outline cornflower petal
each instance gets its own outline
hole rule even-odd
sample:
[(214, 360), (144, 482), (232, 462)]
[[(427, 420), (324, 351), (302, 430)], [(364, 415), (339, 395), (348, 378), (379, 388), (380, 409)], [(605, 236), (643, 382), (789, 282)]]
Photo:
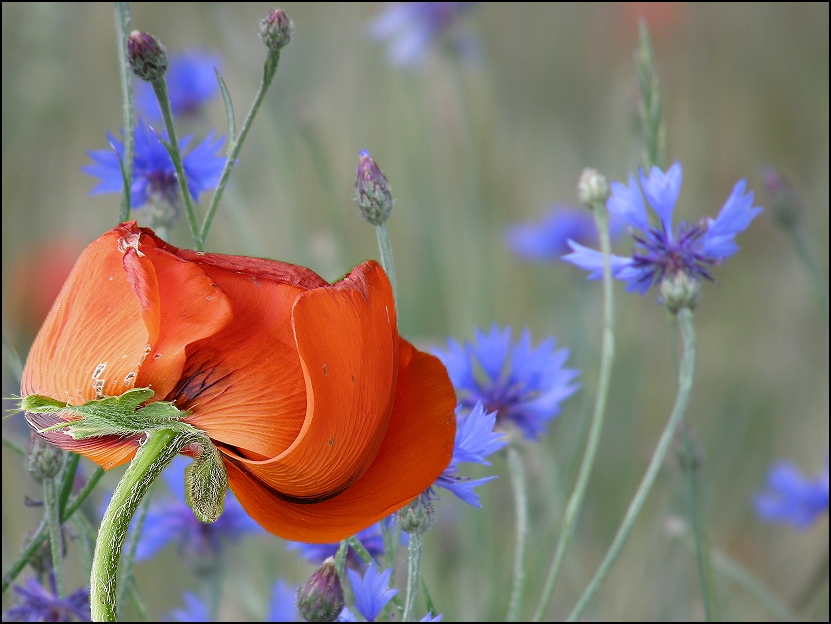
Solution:
[(169, 617), (171, 621), (182, 622), (210, 622), (210, 616), (207, 604), (196, 595), (190, 592), (183, 592), (184, 608), (178, 608), (171, 611)]
[(348, 569), (347, 571), (355, 600), (355, 606), (368, 622), (373, 622), (389, 601), (398, 593), (398, 589), (389, 589), (389, 580), (393, 569), (388, 569), (379, 574), (374, 564), (370, 564), (362, 578), (358, 572)]
[(292, 587), (282, 579), (278, 579), (272, 587), (271, 600), (266, 621), (271, 622), (296, 622), (301, 620), (296, 605), (297, 591), (297, 587)]
[(719, 214), (715, 219), (709, 218), (707, 230), (703, 237), (702, 251), (707, 255), (720, 261), (736, 253), (739, 249), (733, 240), (735, 235), (747, 229), (752, 221), (764, 209), (753, 206), (754, 196), (752, 191), (745, 193), (746, 181), (742, 179), (737, 182)]
[(640, 189), (634, 176), (630, 173), (628, 186), (616, 181), (611, 182), (611, 194), (607, 202), (607, 207), (610, 213), (618, 215), (633, 227), (644, 232), (649, 230), (650, 225)]
[(649, 203), (660, 219), (665, 231), (671, 242), (673, 235), (672, 219), (674, 210), (680, 190), (683, 177), (683, 172), (680, 163), (676, 161), (665, 174), (660, 168), (653, 166), (647, 177), (641, 170), (640, 177), (643, 190)]
[[(602, 279), (603, 275), (603, 254), (599, 251), (584, 246), (570, 239), (568, 243), (573, 252), (562, 257), (562, 259), (590, 272), (587, 279), (592, 280)], [(614, 277), (618, 277), (619, 273), (630, 268), (633, 263), (632, 259), (611, 254), (610, 257), (610, 268)]]
[(812, 525), (820, 515), (828, 512), (829, 504), (829, 475), (827, 463), (824, 472), (813, 479), (806, 477), (795, 464), (782, 462), (777, 464), (770, 470), (767, 480), (767, 489), (756, 496), (754, 502), (757, 514), (764, 520), (772, 522), (787, 522), (799, 529), (805, 529)]
[(482, 368), (492, 381), (496, 381), (501, 375), (509, 351), (511, 339), (511, 327), (506, 327), (501, 332), (495, 323), (491, 328), (490, 332), (486, 334), (477, 328), (475, 332), (475, 343), (467, 348), (471, 354), (476, 357)]
[(75, 617), (79, 621), (90, 621), (89, 589), (80, 589), (63, 598), (56, 594), (54, 586), (54, 576), (50, 573), (49, 578), (52, 585), (51, 589), (44, 587), (34, 578), (26, 579), (22, 585), (15, 585), (11, 588), (22, 599), (18, 604), (3, 613), (3, 621), (14, 621), (27, 622), (50, 621), (71, 622)]
[[(201, 50), (192, 50), (176, 54), (171, 54), (169, 58), (169, 66), (165, 76), (167, 84), (171, 110), (174, 116), (196, 114), (202, 106), (215, 97), (220, 92), (215, 70), (221, 68), (221, 59), (219, 55)], [(162, 119), (156, 96), (149, 82), (135, 81), (136, 106), (143, 116), (154, 119)]]

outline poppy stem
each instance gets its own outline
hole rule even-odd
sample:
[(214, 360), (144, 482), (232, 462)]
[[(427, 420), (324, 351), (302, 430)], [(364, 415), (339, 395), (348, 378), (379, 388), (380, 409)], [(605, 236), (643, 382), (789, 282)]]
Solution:
[(388, 231), (384, 223), (376, 225), (376, 232), (378, 243), (382, 267), (383, 267), (391, 283), (392, 287), (395, 304), (397, 309), (398, 304), (397, 285), (391, 243)]
[(673, 409), (644, 476), (628, 508), (625, 516), (598, 570), (568, 617), (568, 621), (576, 621), (582, 614), (596, 591), (620, 553), (651, 488), (668, 450), (673, 437), (685, 413), (694, 376), (696, 356), (696, 341), (692, 318), (692, 311), (685, 307), (676, 312), (683, 344), (683, 350), (679, 373), (679, 389)]
[(559, 540), (533, 621), (538, 622), (543, 619), (552, 599), (564, 560), (585, 495), (593, 466), (603, 427), (609, 384), (614, 356), (614, 293), (610, 261), (611, 249), (606, 209), (602, 202), (595, 202), (592, 207), (599, 234), (604, 263), (603, 268), (604, 312), (601, 358), (597, 392), (587, 443), (575, 486), (566, 507)]
[(525, 557), (528, 529), (527, 485), (525, 471), (520, 452), (514, 444), (508, 447), (508, 466), (513, 490), (516, 513), (516, 538), (513, 577), (513, 586), (506, 618), (507, 621), (517, 621), (520, 601), (525, 578)]
[(414, 621), (414, 609), (418, 591), (420, 574), (420, 566), (423, 549), (422, 536), (417, 533), (411, 533), (409, 537), (408, 554), (408, 570), (407, 593), (404, 613), (402, 619), (403, 622), (407, 622)]
[(115, 490), (102, 520), (93, 557), (90, 585), (90, 607), (93, 621), (117, 621), (117, 571), (119, 561), (130, 523), (140, 503), (156, 479), (186, 444), (193, 441), (193, 436), (187, 434), (183, 435), (169, 428), (150, 431)]
[[(129, 2), (115, 2), (115, 18), (119, 65), (123, 103), (124, 127), (124, 157), (121, 163), (123, 177), (131, 183), (133, 170), (135, 138), (134, 123), (134, 108), (133, 75), (127, 59), (127, 40), (130, 33), (131, 15)], [(119, 222), (124, 222), (129, 220), (131, 205), (131, 184), (124, 185), (121, 206), (119, 216)]]

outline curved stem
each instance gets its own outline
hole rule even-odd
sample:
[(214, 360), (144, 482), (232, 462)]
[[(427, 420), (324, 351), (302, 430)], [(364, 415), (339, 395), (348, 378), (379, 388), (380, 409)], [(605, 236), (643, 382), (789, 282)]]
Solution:
[(527, 488), (525, 471), (520, 452), (515, 446), (511, 445), (508, 449), (508, 466), (513, 490), (516, 513), (516, 537), (512, 591), (506, 618), (507, 621), (517, 621), (519, 608), (525, 577), (525, 556), (528, 528)]
[(797, 226), (790, 228), (791, 237), (793, 244), (804, 267), (813, 288), (819, 304), (827, 320), (829, 313), (829, 302), (828, 289), (814, 260), (806, 242), (801, 229)]
[(414, 613), (415, 603), (418, 591), (420, 574), (420, 564), (423, 550), (422, 545), (422, 536), (414, 533), (409, 535), (408, 558), (408, 569), (407, 592), (404, 614), (402, 620), (404, 622), (414, 621)]
[(264, 65), (263, 79), (243, 125), (230, 149), (216, 189), (213, 196), (201, 228), (198, 232), (194, 231), (198, 251), (202, 251), (220, 200), (231, 173), (235, 165), (240, 151), (266, 93), (271, 85), (279, 63), (279, 52), (269, 52)]
[[(116, 32), (119, 62), (119, 69), (123, 101), (124, 131), (124, 157), (122, 163), (126, 180), (131, 181), (133, 170), (135, 137), (133, 120), (134, 116), (134, 99), (132, 73), (127, 60), (127, 42), (130, 32), (131, 15), (129, 2), (115, 2), (115, 11)], [(129, 220), (130, 212), (131, 193), (130, 184), (126, 184), (124, 189), (118, 221), (123, 222)]]
[(679, 390), (674, 407), (644, 476), (628, 508), (625, 516), (603, 561), (568, 618), (569, 621), (575, 621), (579, 618), (620, 553), (650, 490), (676, 430), (685, 413), (693, 380), (696, 356), (695, 334), (692, 321), (692, 310), (684, 308), (677, 313), (683, 344), (683, 350), (679, 373)]
[(171, 429), (159, 429), (148, 433), (145, 441), (140, 447), (114, 492), (101, 523), (94, 552), (90, 584), (90, 607), (93, 621), (117, 621), (117, 601), (116, 583), (118, 563), (131, 520), (143, 498), (155, 480), (176, 456), (189, 437), (179, 436)]
[(177, 180), (181, 191), (191, 232), (198, 250), (204, 249), (200, 244), (198, 224), (190, 193), (188, 188), (178, 141), (175, 131), (166, 82), (163, 77), (151, 83), (159, 104), (167, 134), (170, 155), (176, 171)]
[(593, 210), (599, 234), (604, 261), (603, 273), (604, 303), (603, 333), (598, 386), (592, 418), (585, 450), (575, 486), (567, 504), (560, 536), (539, 604), (532, 621), (541, 622), (549, 606), (561, 571), (564, 558), (572, 537), (577, 518), (581, 509), (594, 463), (602, 431), (608, 395), (609, 384), (614, 356), (614, 292), (611, 272), (610, 259), (611, 250), (606, 210), (602, 204), (595, 204)]

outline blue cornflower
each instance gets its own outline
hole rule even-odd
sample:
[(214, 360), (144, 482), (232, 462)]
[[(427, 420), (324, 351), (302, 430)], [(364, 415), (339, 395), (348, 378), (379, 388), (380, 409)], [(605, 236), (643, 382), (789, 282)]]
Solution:
[[(335, 557), (340, 543), (322, 544), (313, 544), (301, 542), (287, 542), (287, 549), (296, 551), (309, 562), (315, 564), (320, 564), (329, 557)], [(373, 558), (378, 558), (385, 553), (381, 523), (379, 522), (359, 532), (355, 536), (366, 549)], [(361, 566), (363, 562), (350, 546), (347, 556), (347, 561), (356, 566)], [(388, 522), (389, 518), (382, 521)]]
[(754, 502), (757, 514), (764, 520), (774, 522), (787, 522), (800, 529), (806, 529), (821, 515), (829, 511), (829, 473), (827, 463), (824, 471), (814, 479), (810, 479), (803, 474), (795, 464), (782, 462), (773, 466), (768, 474), (766, 490), (756, 495)]
[(463, 346), (453, 340), (448, 340), (448, 352), (436, 351), (436, 355), (442, 360), (457, 391), (461, 405), (471, 409), (480, 400), (487, 411), (496, 411), (498, 424), (512, 423), (519, 427), (528, 439), (536, 439), (544, 432), (546, 423), (559, 413), (561, 402), (573, 394), (580, 386), (572, 382), (579, 372), (573, 369), (563, 368), (569, 354), (568, 348), (555, 351), (556, 340), (552, 337), (543, 340), (536, 348), (532, 347), (528, 330), (523, 330), (518, 343), (512, 344), (510, 326), (501, 330), (495, 323), (488, 334), (476, 329), (474, 344), (467, 343)]
[(190, 592), (184, 592), (183, 597), (185, 607), (172, 610), (168, 615), (169, 621), (182, 622), (210, 622), (210, 616), (207, 604), (196, 595)]
[[(471, 2), (408, 2), (392, 4), (369, 23), (370, 35), (379, 40), (389, 40), (387, 55), (390, 62), (397, 66), (415, 67), (421, 65), (426, 57), (432, 42), (448, 30), (461, 13), (475, 4)], [(476, 47), (467, 39), (456, 40), (457, 48), (463, 53)]]
[(49, 573), (51, 588), (44, 588), (35, 578), (29, 578), (21, 585), (14, 585), (13, 589), (21, 598), (21, 602), (8, 610), (3, 615), (3, 621), (39, 622), (37, 621), (52, 622), (91, 621), (88, 589), (80, 589), (63, 598), (58, 597), (56, 592), (54, 575)]
[(388, 589), (392, 569), (388, 569), (380, 574), (374, 564), (370, 564), (362, 578), (359, 573), (351, 569), (347, 569), (355, 601), (355, 606), (368, 622), (373, 622), (389, 601), (398, 593), (397, 589)]
[(432, 611), (429, 611), (419, 622), (441, 622), (444, 614), (439, 614), (434, 616)]
[[(176, 116), (191, 116), (196, 114), (202, 106), (215, 97), (220, 92), (216, 72), (221, 67), (221, 58), (216, 54), (201, 50), (192, 50), (176, 54), (170, 55), (168, 69), (165, 74), (172, 113)], [(161, 113), (156, 96), (150, 82), (135, 80), (135, 97), (136, 105), (141, 114), (148, 118), (161, 120)]]
[[(673, 277), (682, 274), (696, 280), (700, 278), (711, 280), (710, 269), (738, 251), (734, 239), (737, 234), (745, 230), (762, 209), (753, 205), (754, 197), (752, 192), (745, 192), (746, 180), (738, 181), (716, 219), (705, 218), (696, 226), (683, 221), (677, 231), (673, 228), (672, 217), (682, 181), (682, 166), (677, 162), (665, 173), (654, 166), (648, 176), (640, 171), (640, 189), (634, 175), (630, 175), (629, 186), (613, 181), (607, 206), (610, 213), (618, 214), (626, 220), (635, 241), (632, 257), (611, 256), (611, 267), (614, 278), (627, 282), (626, 291), (643, 294), (654, 284), (659, 284), (666, 277)], [(562, 258), (590, 272), (589, 279), (601, 279), (603, 260), (601, 253), (572, 241), (568, 241), (573, 252)], [(641, 190), (660, 221), (657, 225), (650, 224)]]
[(235, 542), (248, 533), (260, 533), (264, 530), (248, 516), (231, 492), (226, 497), (223, 513), (215, 523), (207, 524), (199, 521), (185, 501), (184, 486), (184, 469), (189, 460), (179, 455), (161, 475), (173, 496), (160, 498), (151, 503), (136, 551), (136, 560), (150, 558), (172, 541), (176, 541), (182, 553), (197, 564), (208, 563), (221, 552), (225, 542)]
[(484, 458), (507, 445), (508, 441), (502, 433), (494, 431), (497, 416), (495, 412), (487, 413), (479, 402), (467, 414), (462, 406), (456, 407), (457, 427), (452, 458), (449, 465), (432, 486), (441, 487), (450, 491), (463, 501), (475, 507), (482, 507), (474, 488), (498, 477), (491, 476), (473, 480), (457, 475), (459, 464), (466, 462), (477, 463), (490, 466), (490, 462)]
[[(135, 151), (133, 181), (131, 187), (131, 204), (135, 209), (160, 199), (176, 204), (178, 188), (173, 161), (155, 131), (140, 120), (135, 129)], [(226, 159), (218, 154), (225, 137), (214, 140), (212, 131), (202, 143), (183, 156), (183, 166), (191, 195), (195, 200), (203, 192), (217, 186)], [(112, 134), (107, 133), (112, 149), (87, 152), (95, 163), (82, 167), (83, 171), (100, 179), (99, 184), (90, 192), (94, 194), (123, 191), (123, 182), (120, 161), (124, 156), (123, 142), (117, 140)], [(180, 150), (184, 152), (191, 140), (190, 136), (179, 139)], [(164, 132), (161, 138), (167, 141), (167, 136)]]
[(301, 620), (296, 606), (297, 588), (289, 586), (284, 580), (278, 579), (272, 587), (271, 600), (266, 621), (271, 622), (297, 622)]
[[(599, 241), (593, 216), (588, 209), (568, 206), (554, 206), (538, 221), (533, 223), (515, 224), (509, 227), (506, 233), (506, 241), (509, 248), (517, 255), (526, 260), (544, 262), (561, 259), (561, 256), (569, 251), (568, 240), (571, 239), (582, 244), (595, 244)], [(611, 214), (609, 221), (610, 238), (614, 241), (624, 233), (625, 224), (622, 218), (615, 214)]]

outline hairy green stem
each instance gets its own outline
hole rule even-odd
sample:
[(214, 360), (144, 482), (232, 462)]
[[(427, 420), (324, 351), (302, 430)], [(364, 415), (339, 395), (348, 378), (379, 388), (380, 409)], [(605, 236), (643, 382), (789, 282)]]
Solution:
[(200, 231), (195, 236), (198, 250), (203, 250), (216, 211), (220, 200), (231, 173), (236, 163), (239, 153), (264, 98), (274, 78), (279, 62), (280, 52), (269, 52), (264, 65), (263, 77), (257, 93), (246, 118), (230, 149), (216, 189), (214, 193)]
[(420, 573), (420, 566), (423, 549), (422, 544), (422, 535), (413, 533), (409, 535), (408, 558), (408, 574), (406, 600), (404, 613), (402, 619), (403, 622), (414, 621), (414, 614), (416, 598), (418, 593)]
[[(47, 519), (44, 518), (32, 538), (23, 550), (18, 558), (2, 578), (2, 593), (6, 591), (35, 554), (40, 549), (47, 537), (48, 533)], [(65, 522), (76, 512), (91, 493), (104, 474), (104, 470), (99, 466), (82, 489), (67, 505), (62, 511), (61, 518)]]
[(335, 565), (337, 573), (343, 583), (345, 579), (344, 575), (347, 553), (348, 555), (348, 540), (342, 540), (340, 544), (335, 556)]
[(683, 350), (679, 373), (679, 389), (675, 404), (644, 476), (628, 508), (625, 516), (600, 566), (569, 616), (568, 621), (576, 621), (585, 610), (591, 599), (620, 553), (654, 482), (677, 428), (685, 413), (694, 376), (696, 353), (695, 335), (692, 319), (692, 310), (683, 307), (677, 314), (683, 345)]
[(115, 490), (102, 520), (96, 543), (90, 582), (90, 607), (93, 621), (117, 621), (117, 597), (116, 584), (118, 564), (130, 522), (140, 503), (156, 479), (189, 440), (189, 436), (181, 436), (171, 429), (158, 429), (148, 433), (146, 439), (139, 449)]
[(574, 489), (567, 503), (559, 540), (533, 621), (539, 622), (543, 619), (552, 599), (561, 570), (565, 555), (573, 535), (575, 525), (584, 500), (602, 432), (608, 396), (609, 384), (614, 357), (614, 292), (610, 261), (611, 250), (606, 209), (601, 203), (593, 205), (593, 211), (600, 236), (601, 250), (604, 258), (603, 275), (604, 300), (603, 307), (603, 332), (598, 387), (586, 447)]
[(201, 245), (197, 218), (185, 175), (178, 139), (176, 135), (170, 104), (167, 86), (164, 77), (151, 82), (152, 86), (160, 107), (168, 138), (169, 152), (175, 168), (177, 179), (183, 199), (191, 232), (198, 250), (204, 250)]
[(398, 301), (396, 277), (391, 244), (389, 234), (385, 224), (376, 225), (376, 233), (382, 266), (387, 274), (392, 286), (394, 298), (397, 307)]
[(525, 577), (525, 557), (528, 529), (527, 485), (525, 471), (520, 451), (512, 444), (508, 449), (507, 454), (508, 467), (513, 491), (516, 516), (516, 541), (515, 546), (512, 590), (507, 613), (506, 620), (513, 622), (518, 620), (518, 614)]
[(120, 620), (123, 612), (123, 604), (126, 593), (132, 589), (132, 580), (133, 582), (132, 570), (136, 553), (143, 529), (149, 507), (151, 497), (148, 493), (140, 503), (136, 516), (136, 520), (134, 528), (130, 535), (130, 539), (125, 553), (122, 559), (122, 575), (120, 581), (121, 584), (119, 588), (117, 602)]
[(63, 556), (63, 538), (61, 526), (58, 484), (58, 477), (50, 477), (43, 480), (44, 503), (46, 510), (46, 519), (49, 537), (50, 552), (55, 581), (56, 594), (60, 597), (64, 597)]
[[(134, 97), (132, 77), (132, 72), (127, 61), (127, 43), (130, 33), (131, 22), (130, 3), (126, 2), (115, 2), (115, 15), (116, 33), (123, 104), (124, 130), (124, 156), (121, 164), (124, 176), (128, 182), (132, 180), (135, 138), (134, 127)], [(131, 193), (130, 184), (126, 184), (123, 192), (119, 218), (120, 223), (129, 220), (131, 205)]]

